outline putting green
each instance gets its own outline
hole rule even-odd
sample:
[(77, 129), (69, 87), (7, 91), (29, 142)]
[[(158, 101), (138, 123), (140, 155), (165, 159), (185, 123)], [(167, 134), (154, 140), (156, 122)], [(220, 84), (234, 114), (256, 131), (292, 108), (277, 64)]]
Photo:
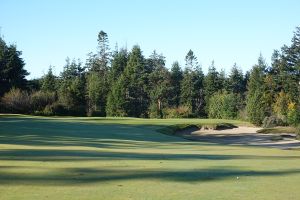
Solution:
[[(6, 115), (0, 115), (0, 200), (10, 199), (15, 200), (53, 199), (57, 200), (70, 199), (106, 199), (110, 200), (143, 199), (163, 200), (188, 199), (231, 199), (279, 200), (286, 199), (300, 199), (300, 151), (294, 150), (282, 150), (269, 148), (222, 145), (215, 143), (192, 142), (179, 138), (161, 134), (155, 131), (163, 126), (184, 123), (202, 123), (206, 124), (220, 122), (220, 120), (182, 119), (161, 120), (126, 118), (53, 118)], [(239, 124), (244, 122), (221, 120), (225, 122)]]

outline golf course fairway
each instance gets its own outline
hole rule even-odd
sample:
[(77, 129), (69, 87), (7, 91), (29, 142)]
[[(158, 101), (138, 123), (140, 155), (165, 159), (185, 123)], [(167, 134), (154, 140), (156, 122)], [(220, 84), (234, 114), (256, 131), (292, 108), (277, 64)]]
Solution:
[[(158, 133), (158, 129), (171, 125), (189, 123), (207, 124), (221, 122), (220, 120), (198, 119), (151, 119), (119, 118), (57, 117), (53, 118), (15, 115), (0, 115), (0, 200), (32, 200), (53, 199), (58, 200), (73, 199), (126, 200), (132, 199), (143, 200), (174, 200), (178, 199), (197, 200), (209, 199), (214, 200), (222, 199), (265, 200), (300, 199), (300, 150), (284, 150), (272, 148), (231, 145), (223, 145), (215, 143), (193, 142), (181, 138)], [(221, 120), (230, 123), (239, 124), (245, 122)]]

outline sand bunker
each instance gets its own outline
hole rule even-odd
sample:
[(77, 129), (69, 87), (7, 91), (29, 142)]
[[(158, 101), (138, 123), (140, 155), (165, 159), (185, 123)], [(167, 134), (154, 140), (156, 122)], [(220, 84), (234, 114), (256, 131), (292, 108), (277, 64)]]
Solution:
[(300, 141), (295, 139), (295, 134), (286, 133), (274, 134), (262, 134), (256, 132), (261, 128), (249, 127), (239, 127), (235, 128), (222, 130), (197, 130), (193, 129), (180, 131), (175, 134), (190, 140), (207, 142), (223, 144), (236, 145), (247, 145), (262, 146), (273, 147), (277, 148), (284, 149), (300, 148)]

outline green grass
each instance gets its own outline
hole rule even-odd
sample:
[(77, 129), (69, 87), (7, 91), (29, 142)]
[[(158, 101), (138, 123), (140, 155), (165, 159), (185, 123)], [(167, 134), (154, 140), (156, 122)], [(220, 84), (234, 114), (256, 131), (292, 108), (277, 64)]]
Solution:
[(52, 199), (58, 200), (71, 199), (106, 199), (110, 200), (143, 199), (163, 200), (190, 199), (227, 199), (231, 200), (238, 199), (274, 200), (278, 199), (299, 199), (300, 193), (299, 187), (300, 181), (300, 151), (265, 148), (222, 145), (215, 143), (205, 143), (188, 141), (178, 137), (162, 134), (156, 131), (172, 125), (183, 124), (205, 124), (228, 123), (239, 125), (248, 123), (228, 120), (172, 119), (164, 120), (125, 118), (76, 118), (68, 117), (60, 118), (2, 115), (0, 119), (0, 200), (13, 199), (31, 200)]

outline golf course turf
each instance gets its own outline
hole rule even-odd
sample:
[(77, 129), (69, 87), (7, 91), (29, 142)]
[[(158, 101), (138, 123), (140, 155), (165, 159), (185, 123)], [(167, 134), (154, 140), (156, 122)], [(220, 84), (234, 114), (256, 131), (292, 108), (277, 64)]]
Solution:
[(53, 199), (57, 200), (70, 199), (106, 199), (110, 200), (143, 199), (163, 200), (190, 199), (210, 199), (214, 200), (221, 199), (265, 200), (300, 199), (300, 150), (283, 150), (272, 148), (228, 145), (223, 145), (215, 143), (195, 142), (161, 133), (157, 130), (176, 124), (211, 124), (223, 122), (238, 125), (247, 123), (238, 121), (226, 120), (194, 119), (161, 119), (111, 118), (42, 117), (11, 115), (0, 115), (0, 200), (14, 200)]

